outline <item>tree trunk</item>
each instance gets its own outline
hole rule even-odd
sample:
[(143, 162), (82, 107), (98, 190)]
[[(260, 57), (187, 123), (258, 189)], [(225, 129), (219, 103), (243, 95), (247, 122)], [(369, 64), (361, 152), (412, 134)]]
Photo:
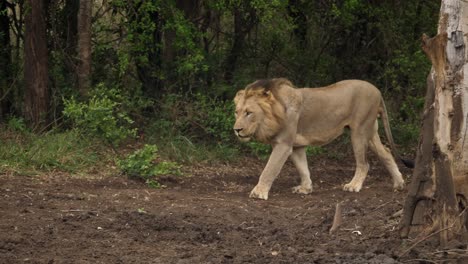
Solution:
[(65, 78), (67, 78), (67, 83), (68, 83), (77, 89), (79, 89), (78, 84), (78, 66), (79, 62), (78, 51), (78, 15), (80, 8), (80, 0), (66, 0), (63, 8), (58, 15), (63, 24), (58, 25), (58, 30), (60, 38), (56, 39), (53, 45), (59, 47), (65, 55), (63, 59), (64, 69), (66, 72)]
[(63, 9), (63, 13), (62, 18), (65, 22), (65, 25), (62, 29), (61, 36), (65, 43), (65, 51), (70, 52), (74, 55), (77, 50), (78, 20), (78, 13), (80, 9), (80, 0), (67, 0)]
[(465, 35), (468, 31), (468, 3), (456, 0), (443, 0), (441, 6), (438, 35), (431, 39), (423, 35), (423, 49), (433, 64), (429, 77), (423, 117), (423, 125), (417, 155), (415, 168), (407, 199), (405, 203), (403, 218), (401, 224), (401, 237), (407, 237), (412, 224), (425, 224), (424, 220), (428, 216), (433, 220), (431, 230), (439, 230), (441, 246), (445, 246), (450, 237), (463, 227), (464, 222), (460, 216), (459, 200), (468, 195), (468, 145), (467, 137), (468, 107), (468, 65), (466, 61), (465, 46), (468, 40)]
[(149, 20), (153, 22), (155, 26), (150, 36), (145, 36), (145, 40), (144, 44), (148, 47), (146, 50), (135, 50), (132, 55), (137, 58), (147, 57), (145, 61), (138, 59), (136, 61), (136, 66), (138, 77), (142, 83), (142, 90), (145, 95), (151, 98), (156, 98), (160, 97), (164, 88), (164, 83), (159, 74), (162, 68), (162, 58), (163, 34), (162, 30), (164, 26), (164, 22), (157, 10), (152, 11), (142, 10), (141, 7), (142, 3), (139, 1), (128, 1), (129, 9), (129, 17), (130, 21), (134, 21), (136, 25), (132, 27), (135, 34), (147, 34), (140, 24), (145, 23), (145, 17), (148, 16)]
[(304, 2), (297, 0), (290, 0), (288, 6), (288, 14), (291, 18), (294, 26), (293, 33), (297, 40), (299, 49), (303, 51), (306, 47), (307, 41), (307, 17), (303, 7)]
[[(179, 55), (183, 55), (186, 53), (185, 49), (176, 48), (176, 43), (177, 37), (175, 29), (171, 28), (163, 30), (163, 42), (164, 44), (162, 50), (161, 65), (163, 69), (166, 73), (170, 73), (166, 76), (165, 82), (170, 83), (176, 83), (178, 80), (178, 74), (169, 74), (172, 73), (176, 73), (178, 69), (176, 69), (176, 65), (175, 61), (177, 61), (176, 57)], [(201, 7), (201, 0), (194, 0), (190, 1), (182, 0), (175, 0), (175, 7), (179, 10), (183, 12), (185, 19), (195, 24), (199, 22), (195, 21), (200, 19)]]
[(78, 18), (78, 54), (79, 58), (78, 71), (78, 88), (81, 96), (86, 96), (90, 87), (91, 63), (91, 31), (92, 7), (93, 1), (89, 0), (81, 0), (79, 9)]
[(3, 47), (0, 51), (0, 69), (2, 69), (0, 72), (0, 121), (2, 121), (5, 116), (10, 113), (10, 108), (11, 104), (10, 100), (11, 96), (10, 97), (12, 87), (11, 86), (11, 47), (10, 43), (11, 39), (9, 29), (10, 31), (10, 19), (9, 19), (7, 3), (5, 0), (0, 3), (0, 47)]
[(244, 46), (245, 42), (245, 38), (247, 35), (258, 22), (256, 11), (249, 1), (241, 1), (238, 6), (233, 6), (234, 26), (234, 30), (233, 43), (230, 51), (225, 61), (224, 66), (224, 81), (228, 84), (232, 84), (233, 80), (234, 74), (237, 68), (237, 63), (242, 53)]
[(43, 127), (46, 123), (49, 103), (48, 82), (48, 61), (45, 20), (44, 11), (44, 0), (27, 0), (26, 4), (29, 8), (25, 17), (24, 69), (25, 89), (25, 117), (35, 129)]
[(233, 44), (229, 53), (226, 59), (225, 66), (224, 75), (224, 79), (228, 84), (232, 84), (233, 79), (237, 64), (238, 59), (241, 54), (243, 46), (244, 46), (245, 36), (247, 32), (243, 29), (243, 21), (242, 16), (244, 15), (241, 10), (236, 8), (233, 12), (234, 12), (234, 29)]

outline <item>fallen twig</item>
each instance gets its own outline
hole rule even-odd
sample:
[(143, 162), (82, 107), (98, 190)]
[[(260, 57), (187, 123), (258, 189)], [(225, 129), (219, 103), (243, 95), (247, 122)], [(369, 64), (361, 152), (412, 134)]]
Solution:
[(405, 263), (411, 262), (426, 263), (424, 262), (431, 263), (437, 263), (437, 262), (426, 259), (409, 259), (411, 260), (402, 261)]
[(331, 234), (335, 232), (340, 226), (342, 222), (342, 214), (341, 203), (337, 203), (336, 206), (335, 213), (332, 226), (331, 227), (329, 231), (329, 234)]
[(99, 213), (96, 211), (89, 210), (75, 209), (71, 209), (69, 210), (61, 210), (61, 212), (65, 213), (80, 212)]
[(372, 212), (376, 211), (380, 209), (391, 202), (391, 201), (384, 203), (378, 206), (374, 209), (370, 212)]

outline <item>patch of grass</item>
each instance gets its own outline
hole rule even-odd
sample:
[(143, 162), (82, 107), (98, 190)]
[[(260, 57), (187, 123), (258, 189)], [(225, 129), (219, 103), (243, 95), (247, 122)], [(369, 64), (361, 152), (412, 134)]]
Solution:
[(173, 136), (159, 137), (155, 136), (148, 139), (149, 142), (158, 145), (160, 156), (165, 159), (172, 160), (182, 163), (187, 163), (189, 164), (201, 162), (228, 161), (236, 159), (240, 154), (239, 150), (231, 145), (219, 143), (195, 142), (183, 135), (175, 135)]
[(131, 177), (145, 180), (149, 187), (157, 188), (162, 187), (158, 181), (157, 176), (162, 175), (166, 175), (170, 174), (175, 175), (181, 175), (180, 168), (178, 164), (174, 162), (162, 161), (158, 160), (158, 149), (156, 145), (146, 145), (142, 148), (137, 150), (123, 159), (117, 160), (117, 164), (123, 173)]
[(323, 155), (326, 151), (323, 147), (319, 146), (308, 146), (306, 149), (307, 156), (318, 156)]
[(20, 132), (5, 128), (0, 128), (0, 137), (2, 144), (0, 144), (0, 173), (12, 172), (19, 174), (37, 174), (41, 172), (60, 171), (73, 173), (78, 172), (84, 172), (90, 169), (98, 163), (103, 162), (103, 151), (97, 149), (98, 144), (81, 136), (77, 131), (73, 130), (62, 132), (50, 132), (45, 134), (39, 135), (27, 132)]
[[(144, 135), (146, 143), (158, 145), (158, 153), (163, 159), (172, 160), (180, 163), (184, 163), (188, 164), (202, 162), (211, 162), (233, 160), (240, 155), (239, 149), (239, 145), (233, 145), (232, 142), (226, 142), (219, 138), (216, 138), (209, 134), (191, 133), (190, 130), (179, 129), (181, 125), (166, 119), (163, 118), (155, 120), (150, 120), (145, 128)], [(232, 134), (233, 140), (235, 140), (233, 132)], [(203, 137), (199, 136), (203, 134)]]

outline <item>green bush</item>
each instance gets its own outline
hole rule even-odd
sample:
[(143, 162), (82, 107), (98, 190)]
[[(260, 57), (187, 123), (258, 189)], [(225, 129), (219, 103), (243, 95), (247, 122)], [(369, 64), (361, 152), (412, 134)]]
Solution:
[(25, 133), (23, 132), (28, 132), (28, 129), (25, 122), (23, 118), (12, 117), (8, 119), (7, 125), (8, 129), (9, 129), (16, 132), (20, 132)]
[(63, 111), (64, 117), (71, 121), (76, 128), (83, 132), (102, 139), (113, 145), (117, 145), (123, 140), (129, 137), (135, 137), (137, 130), (131, 127), (133, 121), (130, 117), (128, 112), (122, 106), (125, 100), (130, 100), (125, 97), (116, 89), (110, 89), (101, 84), (96, 87), (90, 93), (88, 101), (80, 102), (73, 97), (69, 99), (64, 99), (64, 105), (65, 107)]
[[(266, 159), (268, 158), (270, 154), (272, 149), (270, 145), (254, 141), (251, 141), (245, 144), (245, 145), (250, 152), (251, 153), (255, 156), (261, 159)], [(237, 144), (241, 144), (240, 142)]]
[(179, 165), (173, 162), (169, 162), (165, 161), (156, 162), (158, 155), (158, 149), (156, 145), (150, 145), (146, 144), (143, 148), (137, 150), (133, 153), (129, 155), (124, 159), (120, 160), (117, 160), (117, 164), (121, 171), (127, 176), (142, 179), (151, 187), (160, 187), (160, 183), (158, 182), (156, 177), (159, 175), (165, 175), (170, 174), (179, 175), (181, 174)]
[(202, 94), (188, 95), (169, 94), (161, 99), (160, 107), (161, 107), (159, 124), (162, 126), (160, 131), (168, 131), (172, 135), (178, 132), (189, 138), (198, 139), (201, 141), (221, 142), (225, 143), (227, 142), (232, 143), (235, 138), (231, 128), (234, 123), (233, 106), (232, 101), (224, 101), (217, 99), (210, 98)]

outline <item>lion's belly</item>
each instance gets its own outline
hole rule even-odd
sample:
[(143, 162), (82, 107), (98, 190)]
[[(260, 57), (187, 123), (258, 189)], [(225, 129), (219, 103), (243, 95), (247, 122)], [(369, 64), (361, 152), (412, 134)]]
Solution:
[(308, 131), (298, 132), (295, 139), (294, 144), (296, 146), (305, 146), (309, 145), (320, 146), (325, 145), (329, 143), (335, 139), (343, 133), (344, 127), (336, 127), (338, 128), (328, 129), (324, 131)]

